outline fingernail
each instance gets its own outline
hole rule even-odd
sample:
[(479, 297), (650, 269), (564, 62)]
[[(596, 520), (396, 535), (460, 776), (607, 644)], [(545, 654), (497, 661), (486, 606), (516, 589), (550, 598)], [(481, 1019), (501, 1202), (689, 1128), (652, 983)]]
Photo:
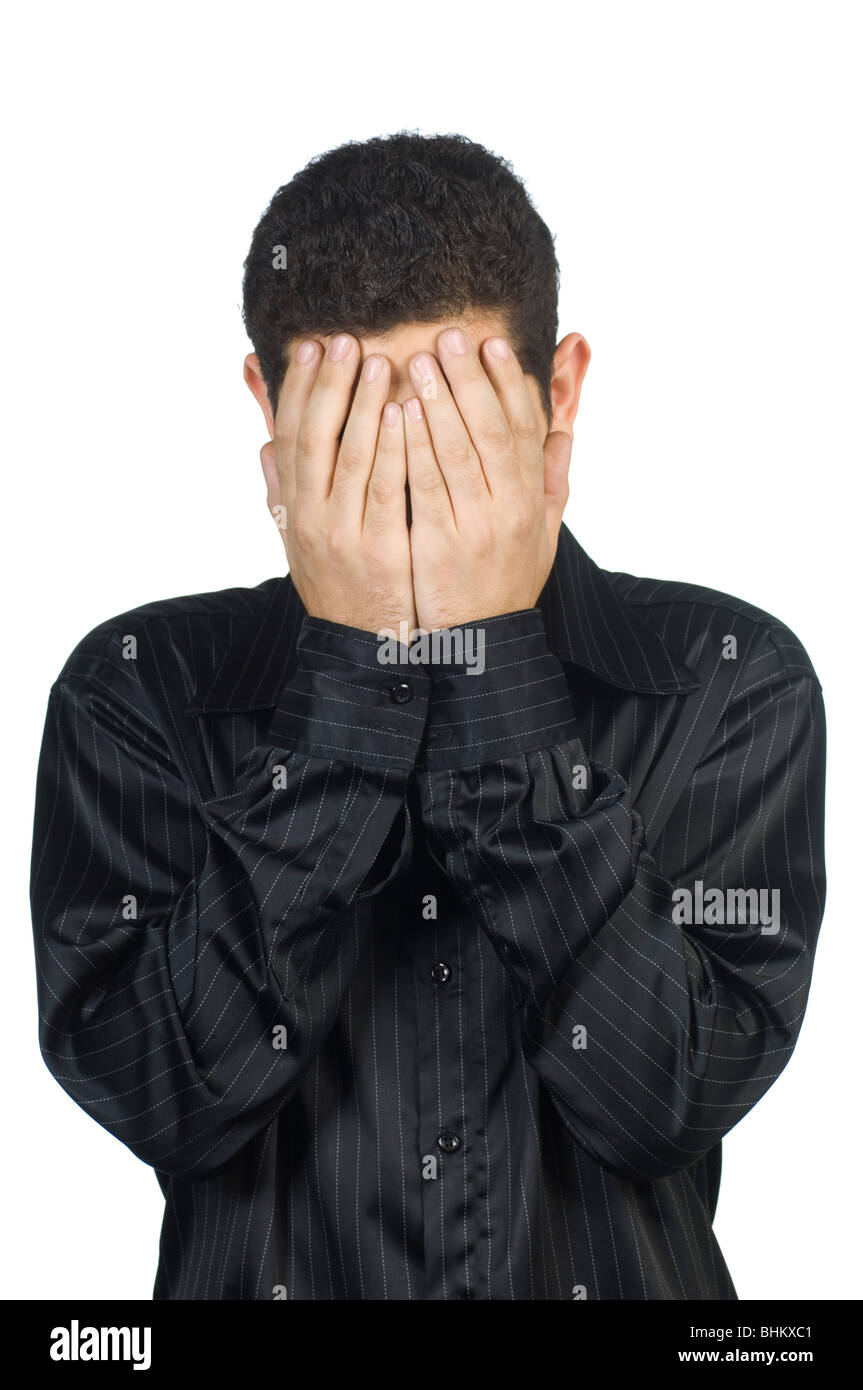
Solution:
[(317, 352), (317, 344), (311, 340), (304, 340), (298, 347), (296, 351), (296, 360), (302, 364), (306, 364), (312, 361)]
[(422, 421), (423, 416), (423, 409), (420, 400), (416, 397), (411, 397), (406, 402), (404, 407), (411, 419), (416, 422)]
[(435, 378), (433, 362), (429, 354), (421, 353), (411, 364), (411, 370), (414, 377), (420, 384), (421, 389), (420, 393), (424, 399), (435, 399), (437, 395), (437, 387)]
[(467, 350), (467, 342), (464, 334), (458, 328), (452, 328), (445, 331), (441, 336), (441, 340), (448, 349), (456, 354), (463, 355)]
[(344, 334), (339, 334), (329, 343), (328, 355), (332, 361), (341, 361), (346, 357), (350, 349), (351, 341), (350, 335)]
[(397, 402), (388, 402), (385, 406), (383, 412), (383, 418), (384, 424), (391, 427), (398, 423), (401, 416), (401, 409)]
[(376, 379), (382, 370), (383, 360), (380, 356), (370, 356), (364, 363), (362, 374), (364, 380), (370, 382)]
[(507, 360), (511, 355), (509, 346), (503, 338), (491, 338), (488, 343), (488, 350), (492, 355), (501, 360)]

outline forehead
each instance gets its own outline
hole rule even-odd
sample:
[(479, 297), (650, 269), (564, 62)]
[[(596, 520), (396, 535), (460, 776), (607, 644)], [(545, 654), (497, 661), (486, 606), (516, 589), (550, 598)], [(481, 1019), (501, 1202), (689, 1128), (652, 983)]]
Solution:
[[(385, 333), (358, 335), (363, 356), (379, 351), (395, 361), (408, 359), (412, 354), (422, 350), (434, 351), (438, 335), (447, 327), (458, 326), (467, 332), (476, 347), (487, 338), (495, 336), (509, 337), (503, 318), (496, 311), (473, 310), (429, 323), (407, 323)], [(326, 346), (335, 334), (310, 333), (305, 335)], [(301, 338), (290, 339), (288, 351), (292, 355)]]

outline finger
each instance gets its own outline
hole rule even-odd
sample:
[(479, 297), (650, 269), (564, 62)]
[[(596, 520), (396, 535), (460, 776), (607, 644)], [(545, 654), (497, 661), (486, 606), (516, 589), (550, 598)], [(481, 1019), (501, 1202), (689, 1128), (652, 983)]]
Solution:
[(280, 390), (274, 422), (273, 455), (279, 478), (281, 504), (292, 508), (296, 489), (295, 462), (296, 439), (300, 423), (320, 365), (322, 354), (321, 344), (312, 339), (306, 339), (299, 343), (289, 362)]
[(402, 407), (396, 402), (387, 402), (383, 408), (373, 465), (368, 482), (362, 527), (381, 533), (392, 535), (398, 526), (406, 531), (406, 504), (405, 487), (407, 479), (406, 447)]
[(508, 423), (523, 481), (530, 483), (538, 490), (543, 484), (538, 462), (541, 456), (544, 434), (527, 383), (526, 377), (511, 346), (502, 338), (492, 338), (484, 341), (481, 347), (481, 361), (496, 394)]
[(438, 464), (422, 403), (417, 397), (412, 397), (404, 404), (404, 423), (407, 463), (407, 478), (410, 495), (412, 525), (427, 523), (437, 526), (452, 525), (456, 522), (446, 481)]
[(522, 480), (518, 452), (501, 399), (467, 333), (458, 328), (450, 328), (441, 333), (437, 340), (440, 363), (449, 385), (452, 396), (478, 455), (489, 491), (495, 496), (511, 493), (521, 486)]
[(352, 391), (360, 359), (360, 345), (350, 334), (338, 334), (329, 342), (310, 393), (298, 428), (295, 455), (296, 485), (297, 495), (313, 507), (327, 500), (331, 490), (338, 452), (338, 441), (348, 413)]
[(439, 364), (429, 352), (422, 352), (411, 359), (409, 366), (411, 377), (421, 399), (435, 456), (448, 489), (457, 526), (465, 526), (479, 504), (488, 502), (489, 491), (480, 458)]
[(387, 358), (377, 353), (365, 358), (338, 449), (330, 499), (345, 515), (353, 518), (358, 526), (362, 524), (368, 487), (373, 468), (381, 430), (381, 415), (390, 389), (391, 369)]

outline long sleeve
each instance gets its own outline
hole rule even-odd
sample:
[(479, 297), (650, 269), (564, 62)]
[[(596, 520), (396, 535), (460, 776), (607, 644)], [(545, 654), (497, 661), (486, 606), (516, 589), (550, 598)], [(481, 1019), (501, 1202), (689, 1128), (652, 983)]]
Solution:
[[(48, 1068), (71, 1097), (145, 1162), (166, 1173), (201, 1176), (218, 1169), (272, 1118), (289, 1097), (333, 1026), (371, 917), (367, 903), (398, 870), (410, 848), (403, 791), (423, 730), (428, 679), (411, 669), (407, 699), (403, 673), (377, 664), (373, 636), (308, 618), (300, 631), (296, 663), (262, 743), (249, 749), (236, 784), (214, 793), (189, 773), (182, 751), (193, 732), (174, 728), (176, 710), (159, 703), (167, 660), (144, 631), (137, 661), (123, 661), (116, 632), (104, 642), (102, 654), (71, 661), (51, 692), (38, 771), (31, 885), (42, 1052)], [(354, 931), (336, 933), (333, 919), (347, 911)]]
[(825, 735), (821, 689), (813, 673), (783, 669), (768, 635), (755, 647), (710, 737), (693, 755), (692, 774), (652, 854), (645, 846), (642, 820), (623, 772), (590, 760), (562, 665), (549, 650), (537, 609), (486, 622), (486, 670), (479, 676), (456, 670), (438, 672), (429, 719), (429, 754), (422, 778), (423, 812), (439, 862), (491, 938), (509, 975), (526, 1058), (539, 1074), (564, 1124), (598, 1163), (634, 1181), (661, 1177), (693, 1164), (717, 1143), (763, 1095), (790, 1057), (804, 1014), (824, 900), (823, 821)]

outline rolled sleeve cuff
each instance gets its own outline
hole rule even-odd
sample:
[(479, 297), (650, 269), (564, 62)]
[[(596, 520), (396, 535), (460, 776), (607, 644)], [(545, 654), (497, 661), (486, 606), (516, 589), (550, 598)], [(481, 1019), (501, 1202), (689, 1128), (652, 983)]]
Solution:
[(406, 653), (397, 643), (383, 644), (374, 634), (308, 615), (301, 625), (296, 648), (297, 663), (293, 675), (283, 689), (268, 731), (269, 742), (335, 760), (409, 768), (414, 765), (421, 742), (427, 714), (431, 681), (425, 669), (404, 659), (390, 660), (391, 651)]
[(417, 762), (430, 767), (455, 767), (473, 765), (538, 748), (549, 747), (576, 737), (577, 729), (567, 680), (560, 662), (550, 650), (540, 609), (534, 608), (471, 623), (430, 636), (427, 669), (432, 680), (426, 731)]

